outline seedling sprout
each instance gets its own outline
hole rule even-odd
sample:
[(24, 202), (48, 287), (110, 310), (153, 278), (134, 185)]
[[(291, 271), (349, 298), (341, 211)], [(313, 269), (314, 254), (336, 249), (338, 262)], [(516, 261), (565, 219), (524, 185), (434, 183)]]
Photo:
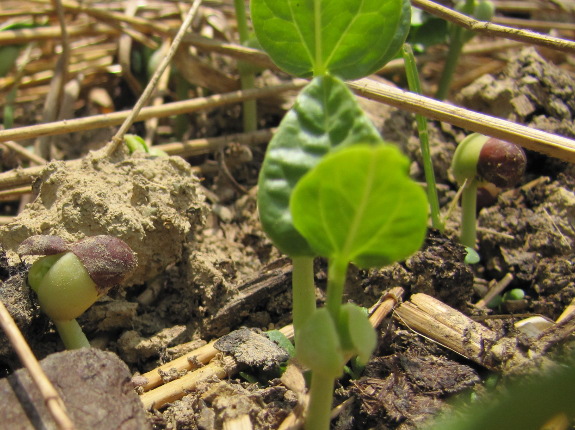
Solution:
[(526, 166), (526, 157), (522, 148), (512, 143), (474, 133), (465, 138), (457, 147), (452, 162), (452, 171), (456, 179), (462, 188), (462, 196), (461, 211), (462, 211), (460, 240), (463, 245), (470, 248), (475, 248), (476, 242), (476, 232), (477, 188), (481, 181), (491, 182), (498, 187), (503, 188), (514, 186), (522, 177)]
[(18, 252), (21, 256), (30, 255), (44, 255), (40, 259), (33, 263), (28, 273), (28, 283), (36, 293), (42, 310), (52, 319), (66, 348), (73, 349), (91, 346), (75, 318), (81, 315), (99, 298), (107, 293), (109, 289), (121, 282), (136, 267), (136, 256), (126, 243), (115, 237), (103, 235), (90, 237), (74, 243), (68, 243), (58, 236), (32, 236), (20, 244)]
[[(366, 363), (376, 345), (376, 335), (364, 312), (357, 305), (341, 304), (348, 265), (352, 262), (360, 267), (372, 267), (391, 263), (408, 256), (421, 246), (427, 226), (427, 201), (423, 189), (408, 177), (408, 161), (395, 147), (384, 142), (342, 80), (364, 77), (378, 70), (399, 51), (409, 31), (410, 5), (406, 0), (338, 0), (288, 1), (252, 0), (251, 7), (254, 30), (261, 45), (280, 68), (292, 75), (313, 78), (299, 95), (292, 109), (286, 114), (268, 148), (259, 178), (258, 205), (263, 228), (277, 247), (293, 259), (293, 315), (297, 359), (312, 370), (310, 399), (305, 426), (307, 430), (324, 430), (329, 428), (334, 379), (342, 374), (345, 363), (353, 356), (358, 356), (361, 362)], [(326, 307), (316, 309), (313, 276), (313, 259), (316, 255), (326, 257), (329, 263)]]

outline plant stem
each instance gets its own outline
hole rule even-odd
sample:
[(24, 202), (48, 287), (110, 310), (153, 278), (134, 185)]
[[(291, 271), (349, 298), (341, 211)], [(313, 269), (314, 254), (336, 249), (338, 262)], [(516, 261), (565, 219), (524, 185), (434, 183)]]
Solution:
[[(443, 100), (447, 97), (456, 67), (465, 42), (465, 36), (466, 30), (459, 26), (456, 26), (451, 33), (450, 38), (450, 44), (448, 53), (438, 87), (435, 98), (439, 100)], [(465, 4), (461, 12), (466, 15), (470, 16), (473, 12), (475, 3), (475, 0), (466, 0)]]
[[(239, 37), (241, 45), (245, 45), (249, 39), (250, 33), (248, 28), (245, 3), (245, 0), (234, 0), (234, 4)], [(244, 132), (249, 132), (257, 130), (257, 104), (256, 100), (247, 100), (243, 102), (243, 122)], [(251, 89), (255, 87), (255, 79), (253, 71), (250, 70), (250, 65), (239, 60), (238, 65), (242, 90)]]
[(478, 181), (474, 179), (470, 181), (466, 181), (463, 185), (462, 200), (461, 209), (462, 215), (460, 241), (465, 246), (475, 249), (476, 239), (476, 206)]
[[(244, 132), (252, 132), (257, 130), (257, 101), (254, 99), (250, 100), (245, 100), (243, 103), (243, 126)], [(248, 71), (242, 70), (242, 67), (240, 67), (240, 78), (242, 90), (251, 89), (255, 88), (255, 77), (253, 73)]]
[(448, 53), (444, 66), (436, 94), (435, 98), (439, 100), (444, 100), (447, 96), (460, 55), (464, 44), (462, 38), (462, 34), (463, 28), (458, 27), (454, 30)]
[(292, 292), (293, 300), (292, 309), (294, 332), (297, 334), (299, 330), (305, 323), (307, 319), (316, 309), (315, 286), (314, 282), (313, 257), (300, 256), (292, 258), (293, 267), (292, 276)]
[(53, 321), (66, 349), (70, 350), (73, 349), (77, 349), (85, 347), (89, 348), (90, 344), (80, 326), (76, 320), (73, 319), (68, 321)]
[(330, 425), (331, 408), (333, 399), (334, 378), (316, 371), (313, 371), (312, 376), (310, 395), (310, 400), (304, 427), (307, 430), (328, 430)]
[[(430, 207), (432, 226), (442, 232), (444, 231), (445, 227), (441, 219), (435, 178), (431, 156), (430, 152), (427, 120), (422, 114), (416, 114), (416, 119), (420, 141), (424, 171), (427, 185), (427, 193)], [(410, 91), (419, 95), (422, 95), (421, 85), (413, 51), (409, 44), (403, 44), (403, 55), (405, 66), (406, 74)]]
[(329, 262), (328, 273), (328, 279), (326, 301), (326, 307), (330, 313), (337, 326), (339, 319), (339, 315), (342, 303), (343, 293), (346, 278), (348, 262), (335, 259), (331, 259)]

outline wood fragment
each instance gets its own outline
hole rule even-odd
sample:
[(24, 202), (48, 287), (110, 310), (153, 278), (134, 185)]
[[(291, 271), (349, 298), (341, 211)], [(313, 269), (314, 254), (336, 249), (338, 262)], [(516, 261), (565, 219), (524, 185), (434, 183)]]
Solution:
[(568, 339), (575, 331), (575, 312), (566, 319), (544, 331), (538, 338), (531, 340), (521, 340), (511, 335), (499, 338), (493, 331), (466, 316), (462, 313), (425, 294), (419, 293), (413, 295), (410, 301), (404, 303), (397, 308), (394, 315), (398, 320), (410, 329), (435, 342), (489, 369), (511, 373), (524, 372), (536, 365), (548, 350), (553, 346)]

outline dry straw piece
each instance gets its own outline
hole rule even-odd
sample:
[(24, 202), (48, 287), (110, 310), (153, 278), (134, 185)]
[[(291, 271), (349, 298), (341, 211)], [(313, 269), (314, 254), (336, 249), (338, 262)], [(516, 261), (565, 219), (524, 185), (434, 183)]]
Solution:
[[(142, 375), (135, 377), (134, 381), (142, 392), (140, 398), (146, 409), (153, 408), (157, 409), (184, 396), (186, 392), (194, 389), (199, 383), (215, 378), (221, 379), (236, 372), (237, 368), (234, 359), (228, 356), (221, 358), (221, 354), (214, 348), (215, 340), (176, 359)], [(381, 300), (374, 306), (370, 321), (374, 327), (378, 326), (392, 311), (405, 291), (401, 288), (393, 288), (383, 295)], [(289, 339), (294, 339), (293, 325), (289, 325), (279, 330)], [(178, 374), (188, 372), (183, 376), (164, 384), (162, 375), (169, 374)]]

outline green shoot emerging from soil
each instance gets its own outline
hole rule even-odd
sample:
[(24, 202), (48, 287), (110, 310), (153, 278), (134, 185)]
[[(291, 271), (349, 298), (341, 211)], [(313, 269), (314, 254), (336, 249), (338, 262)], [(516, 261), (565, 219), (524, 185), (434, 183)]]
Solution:
[[(445, 228), (441, 218), (434, 171), (430, 152), (429, 139), (427, 120), (423, 115), (416, 114), (416, 120), (417, 124), (425, 176), (427, 188), (427, 194), (429, 202), (432, 226), (442, 232)], [(416, 63), (412, 48), (409, 44), (404, 44), (402, 51), (403, 55), (408, 83), (410, 90), (416, 94), (423, 95)]]
[[(296, 335), (296, 357), (312, 370), (310, 401), (305, 427), (309, 430), (328, 430), (334, 379), (341, 375), (345, 364), (350, 357), (357, 355), (365, 363), (375, 347), (376, 336), (364, 311), (355, 305), (342, 303), (347, 267), (352, 262), (363, 268), (388, 264), (406, 257), (418, 249), (425, 235), (427, 220), (427, 204), (424, 191), (410, 179), (407, 172), (408, 160), (394, 147), (383, 142), (377, 130), (367, 118), (343, 80), (361, 78), (378, 70), (398, 52), (409, 32), (410, 6), (408, 0), (251, 0), (252, 23), (259, 42), (278, 66), (288, 73), (313, 79), (299, 94), (292, 109), (286, 114), (268, 148), (259, 179), (258, 206), (263, 227), (276, 246), (293, 259), (293, 318)], [(312, 259), (317, 256), (327, 257), (329, 262), (326, 308), (316, 309)]]
[(36, 293), (42, 310), (52, 319), (66, 348), (73, 349), (91, 346), (75, 319), (85, 312), (97, 299), (106, 294), (109, 289), (123, 280), (136, 266), (136, 256), (126, 243), (115, 237), (102, 235), (87, 238), (75, 243), (69, 243), (57, 236), (33, 236), (27, 239), (19, 246), (18, 253), (22, 255), (45, 255), (31, 265), (28, 276), (28, 283)]
[(457, 147), (452, 162), (452, 168), (455, 178), (463, 189), (462, 194), (461, 213), (462, 211), (460, 240), (463, 245), (470, 248), (475, 248), (476, 238), (477, 187), (483, 181), (489, 182), (500, 188), (512, 187), (523, 177), (526, 165), (526, 157), (522, 148), (512, 143), (474, 133), (465, 138)]

